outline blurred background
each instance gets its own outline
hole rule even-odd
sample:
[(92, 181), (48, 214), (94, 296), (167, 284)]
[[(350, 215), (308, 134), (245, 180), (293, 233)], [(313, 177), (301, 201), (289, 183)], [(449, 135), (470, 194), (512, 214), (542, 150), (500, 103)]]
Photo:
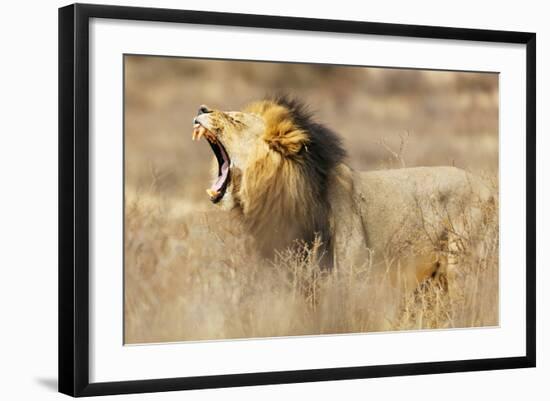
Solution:
[[(493, 246), (485, 269), (477, 268), (462, 303), (442, 297), (436, 286), (428, 294), (427, 301), (408, 309), (410, 314), (395, 315), (395, 310), (403, 300), (389, 284), (352, 277), (326, 279), (319, 290), (315, 263), (305, 263), (297, 254), (275, 262), (259, 260), (253, 251), (254, 245), (240, 229), (238, 222), (211, 204), (204, 190), (211, 184), (210, 165), (213, 155), (206, 141), (191, 141), (192, 120), (201, 104), (223, 110), (239, 110), (247, 103), (281, 91), (299, 98), (315, 112), (317, 120), (327, 125), (341, 136), (349, 155), (347, 163), (358, 170), (438, 165), (453, 165), (496, 179), (498, 171), (498, 74), (430, 71), (300, 64), (225, 61), (141, 56), (125, 56), (125, 315), (125, 343), (264, 337), (413, 329), (496, 325), (498, 320), (498, 225), (487, 228), (486, 238)], [(307, 294), (322, 294), (313, 300)]]
[(212, 155), (206, 142), (196, 143), (191, 141), (192, 119), (201, 103), (220, 110), (239, 110), (247, 103), (277, 92), (284, 92), (302, 99), (315, 113), (318, 120), (331, 128), (341, 136), (349, 156), (348, 165), (359, 170), (426, 165), (454, 165), (474, 172), (494, 174), (498, 171), (498, 74), (336, 66), (329, 65), (209, 60), (143, 56), (125, 56), (125, 151), (127, 196), (154, 185), (168, 200), (177, 199), (176, 209), (182, 213), (209, 206), (205, 192), (210, 180), (209, 165)]

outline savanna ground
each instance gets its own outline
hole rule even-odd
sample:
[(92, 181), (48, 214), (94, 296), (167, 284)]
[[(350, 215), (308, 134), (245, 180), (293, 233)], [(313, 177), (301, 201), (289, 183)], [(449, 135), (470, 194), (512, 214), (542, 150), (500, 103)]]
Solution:
[(439, 280), (428, 281), (412, 294), (403, 297), (396, 286), (382, 277), (373, 278), (368, 265), (335, 274), (321, 269), (316, 265), (316, 247), (280, 253), (276, 260), (261, 260), (254, 253), (253, 241), (244, 234), (238, 224), (210, 203), (205, 192), (210, 183), (211, 151), (205, 142), (191, 142), (192, 118), (201, 104), (225, 110), (238, 110), (246, 103), (276, 92), (285, 92), (300, 98), (315, 111), (318, 119), (339, 133), (348, 152), (347, 164), (358, 170), (444, 165), (454, 165), (484, 177), (498, 192), (498, 75), (489, 74), (263, 63), (189, 60), (158, 57), (125, 56), (125, 343), (134, 343), (366, 332), (392, 330), (489, 326), (498, 324), (498, 203), (485, 213), (491, 214), (482, 236), (482, 252), (473, 252), (466, 246), (459, 258), (463, 278), (461, 296), (451, 297)]

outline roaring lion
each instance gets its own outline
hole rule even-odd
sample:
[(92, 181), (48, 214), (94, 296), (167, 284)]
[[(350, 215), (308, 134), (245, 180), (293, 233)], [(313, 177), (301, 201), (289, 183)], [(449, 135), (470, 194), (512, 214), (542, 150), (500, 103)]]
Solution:
[(485, 208), (494, 203), (494, 194), (483, 181), (470, 173), (454, 167), (423, 167), (361, 172), (353, 170), (344, 163), (346, 154), (337, 135), (326, 127), (314, 121), (311, 114), (300, 102), (285, 96), (251, 103), (242, 111), (225, 112), (201, 106), (194, 120), (193, 140), (205, 137), (212, 149), (215, 157), (214, 167), (215, 179), (207, 191), (210, 201), (227, 210), (236, 211), (245, 227), (255, 240), (259, 251), (267, 257), (296, 243), (310, 243), (318, 236), (324, 245), (324, 264), (338, 270), (368, 264), (378, 272), (392, 273), (413, 288), (427, 278), (444, 274), (449, 283), (461, 274), (453, 270), (453, 261), (462, 248), (473, 244), (480, 235), (487, 217)]

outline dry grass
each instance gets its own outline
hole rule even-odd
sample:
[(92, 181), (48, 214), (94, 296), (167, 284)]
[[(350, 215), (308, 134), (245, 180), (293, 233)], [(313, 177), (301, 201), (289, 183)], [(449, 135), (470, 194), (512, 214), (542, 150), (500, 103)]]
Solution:
[(451, 299), (441, 280), (428, 280), (417, 291), (403, 298), (399, 283), (392, 283), (388, 277), (374, 274), (369, 265), (334, 273), (321, 269), (316, 263), (319, 244), (281, 253), (274, 261), (259, 260), (251, 250), (254, 243), (221, 213), (204, 213), (175, 219), (161, 206), (149, 205), (138, 198), (128, 203), (126, 218), (126, 282), (125, 325), (126, 341), (130, 343), (326, 334), (435, 328), (478, 327), (498, 324), (498, 225), (495, 219), (487, 227), (482, 239), (482, 254), (465, 249), (459, 261), (465, 278), (460, 299)]
[(220, 62), (132, 57), (126, 60), (126, 95), (125, 322), (125, 342), (133, 343), (263, 337), (418, 329), (485, 326), (498, 324), (498, 205), (491, 211), (479, 247), (466, 247), (459, 259), (464, 278), (460, 297), (451, 300), (441, 279), (424, 282), (417, 291), (404, 297), (399, 286), (384, 275), (375, 275), (369, 264), (334, 274), (321, 269), (316, 264), (317, 245), (280, 253), (274, 262), (258, 259), (253, 250), (253, 242), (230, 217), (210, 204), (204, 192), (209, 182), (210, 150), (190, 141), (190, 121), (198, 105), (204, 102), (216, 107), (236, 108), (275, 89), (285, 89), (302, 97), (316, 109), (322, 120), (341, 134), (350, 153), (348, 163), (357, 169), (452, 164), (494, 178), (498, 170), (498, 81), (495, 75), (354, 68), (342, 73), (331, 67)]

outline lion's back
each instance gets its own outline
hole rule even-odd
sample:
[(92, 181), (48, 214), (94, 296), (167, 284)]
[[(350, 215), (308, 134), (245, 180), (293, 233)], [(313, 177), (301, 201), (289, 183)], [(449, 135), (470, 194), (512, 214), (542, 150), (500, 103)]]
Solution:
[(468, 213), (472, 215), (471, 210), (478, 209), (478, 205), (488, 202), (494, 196), (487, 184), (478, 177), (456, 167), (443, 166), (441, 167), (423, 167), (396, 169), (354, 173), (354, 191), (369, 243), (372, 248), (382, 248), (398, 237), (409, 236), (403, 239), (408, 241), (431, 235), (425, 231), (433, 230), (433, 237), (439, 236), (438, 231), (442, 231), (445, 225), (451, 225)]
[(381, 170), (356, 173), (355, 181), (358, 189), (372, 196), (372, 201), (382, 200), (386, 197), (408, 201), (411, 196), (419, 196), (464, 197), (476, 193), (483, 197), (489, 196), (489, 188), (480, 178), (464, 170), (450, 166), (438, 166), (436, 167), (421, 167)]

